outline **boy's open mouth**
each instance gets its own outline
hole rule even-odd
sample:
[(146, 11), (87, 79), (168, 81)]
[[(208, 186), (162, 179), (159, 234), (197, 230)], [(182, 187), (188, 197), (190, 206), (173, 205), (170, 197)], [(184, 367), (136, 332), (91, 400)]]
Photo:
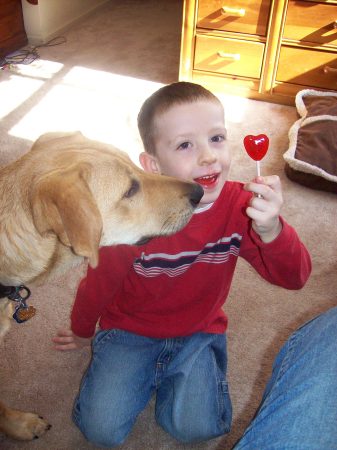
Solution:
[(219, 177), (219, 174), (211, 174), (213, 175), (202, 176), (204, 177), (195, 178), (194, 181), (199, 184), (203, 187), (207, 189), (212, 187), (216, 184)]

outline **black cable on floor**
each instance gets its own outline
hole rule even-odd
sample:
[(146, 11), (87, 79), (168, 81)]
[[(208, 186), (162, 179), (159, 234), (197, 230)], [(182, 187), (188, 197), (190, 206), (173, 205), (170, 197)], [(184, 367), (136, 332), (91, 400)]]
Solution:
[(59, 45), (63, 44), (68, 40), (63, 36), (59, 36), (52, 39), (46, 43), (29, 48), (19, 50), (12, 53), (7, 56), (0, 58), (0, 69), (2, 70), (10, 66), (10, 65), (21, 64), (27, 65), (30, 64), (37, 59), (41, 57), (38, 52), (38, 49), (45, 47), (50, 47)]

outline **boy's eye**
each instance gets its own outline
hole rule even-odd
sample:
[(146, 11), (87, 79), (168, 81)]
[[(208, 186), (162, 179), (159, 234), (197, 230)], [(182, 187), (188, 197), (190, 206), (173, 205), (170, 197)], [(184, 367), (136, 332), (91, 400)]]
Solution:
[(220, 135), (216, 135), (211, 138), (211, 141), (214, 142), (221, 142), (225, 140), (225, 136), (222, 134), (218, 134)]
[(184, 142), (178, 146), (178, 149), (182, 149), (183, 150), (188, 149), (191, 144), (189, 143), (191, 142)]

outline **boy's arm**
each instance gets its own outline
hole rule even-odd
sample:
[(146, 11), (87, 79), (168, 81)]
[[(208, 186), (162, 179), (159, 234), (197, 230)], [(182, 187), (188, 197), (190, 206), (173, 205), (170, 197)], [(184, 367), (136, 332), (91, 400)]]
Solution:
[(301, 242), (295, 230), (280, 217), (280, 212), (283, 202), (282, 189), (279, 177), (275, 175), (264, 177), (259, 177), (252, 182), (248, 183), (244, 186), (245, 190), (253, 193), (246, 211), (247, 216), (251, 218), (250, 227), (244, 240), (240, 255), (247, 259), (260, 274), (268, 281), (289, 289), (300, 289), (306, 282), (311, 272), (311, 261), (309, 253)]
[(70, 318), (71, 320), (71, 331), (77, 336), (84, 338), (91, 338), (95, 333), (96, 325), (99, 318), (104, 307), (105, 301), (107, 298), (106, 293), (102, 293), (99, 296), (97, 292), (101, 292), (98, 281), (90, 268), (88, 268), (87, 276), (80, 283), (76, 295)]
[(303, 287), (309, 277), (311, 270), (311, 259), (309, 253), (306, 248), (300, 240), (295, 230), (280, 217), (282, 229), (278, 236), (270, 243), (263, 242), (258, 234), (251, 228), (247, 233), (240, 249), (240, 255), (250, 263), (258, 272), (263, 278), (272, 283), (288, 289), (299, 289)]
[(105, 247), (100, 250), (100, 261), (97, 269), (88, 268), (87, 275), (80, 283), (76, 295), (75, 300), (71, 314), (71, 329), (76, 336), (84, 338), (92, 337), (95, 333), (97, 323), (104, 309), (107, 304), (114, 301), (114, 296), (124, 279), (132, 264), (133, 258), (131, 247), (123, 246), (114, 247)]

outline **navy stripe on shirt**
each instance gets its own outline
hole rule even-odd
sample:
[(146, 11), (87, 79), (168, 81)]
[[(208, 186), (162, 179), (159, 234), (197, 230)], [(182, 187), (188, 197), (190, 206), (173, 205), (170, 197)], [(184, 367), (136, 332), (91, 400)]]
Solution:
[(156, 253), (147, 255), (142, 254), (141, 258), (137, 258), (134, 262), (134, 270), (140, 275), (144, 277), (153, 277), (164, 274), (170, 277), (178, 276), (187, 271), (190, 266), (196, 263), (219, 264), (226, 263), (231, 255), (238, 256), (242, 237), (236, 233), (228, 237), (224, 237), (214, 243), (208, 243), (202, 250), (181, 252), (177, 254)]

